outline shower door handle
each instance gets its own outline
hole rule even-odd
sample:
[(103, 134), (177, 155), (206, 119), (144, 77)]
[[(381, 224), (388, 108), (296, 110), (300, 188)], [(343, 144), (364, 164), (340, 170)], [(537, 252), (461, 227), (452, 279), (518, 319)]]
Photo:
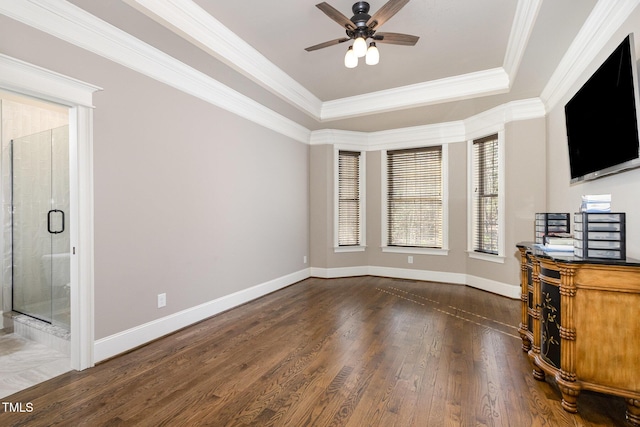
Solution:
[[(48, 212), (47, 224), (48, 232), (52, 234), (58, 234), (64, 232), (65, 228), (65, 215), (63, 211), (57, 209), (53, 209)], [(51, 225), (52, 227), (52, 214), (56, 214), (54, 213), (59, 213), (61, 216), (61, 229), (59, 230), (52, 230)]]

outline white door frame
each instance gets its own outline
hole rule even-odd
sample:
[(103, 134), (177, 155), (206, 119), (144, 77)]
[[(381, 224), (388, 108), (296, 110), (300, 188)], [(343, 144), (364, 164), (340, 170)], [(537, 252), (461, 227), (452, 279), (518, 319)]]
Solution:
[(5, 55), (0, 54), (0, 89), (60, 104), (69, 107), (70, 187), (71, 297), (71, 368), (81, 370), (94, 366), (94, 257), (93, 172), (93, 93), (101, 88), (22, 61)]

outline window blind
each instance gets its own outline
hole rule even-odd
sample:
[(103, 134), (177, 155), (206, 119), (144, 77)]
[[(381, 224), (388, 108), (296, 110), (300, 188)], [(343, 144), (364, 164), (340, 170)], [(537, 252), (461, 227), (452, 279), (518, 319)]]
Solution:
[(498, 135), (493, 135), (488, 137), (473, 141), (474, 194), (473, 201), (474, 220), (473, 237), (473, 251), (498, 255), (498, 197), (499, 193), (498, 170)]
[(339, 151), (338, 164), (338, 246), (356, 246), (360, 244), (360, 152)]
[(425, 148), (387, 151), (387, 167), (388, 181), (387, 198), (388, 246), (438, 248), (442, 248), (443, 234), (443, 211), (442, 154), (442, 148), (438, 146)]

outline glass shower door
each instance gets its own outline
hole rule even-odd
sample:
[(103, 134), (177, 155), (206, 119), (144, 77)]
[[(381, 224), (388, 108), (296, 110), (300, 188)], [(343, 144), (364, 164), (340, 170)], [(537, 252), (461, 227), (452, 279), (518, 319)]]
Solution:
[(70, 264), (69, 251), (70, 245), (68, 227), (69, 215), (69, 174), (68, 125), (36, 134), (14, 139), (12, 143), (12, 250), (13, 310), (68, 329), (70, 322), (69, 304), (70, 292)]

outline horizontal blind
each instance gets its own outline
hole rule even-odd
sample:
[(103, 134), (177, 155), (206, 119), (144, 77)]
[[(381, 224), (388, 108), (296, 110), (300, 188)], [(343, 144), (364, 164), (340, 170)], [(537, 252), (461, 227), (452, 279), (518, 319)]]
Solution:
[(338, 192), (338, 246), (353, 246), (360, 245), (360, 152), (339, 151)]
[(474, 175), (474, 194), (473, 203), (474, 214), (473, 247), (474, 251), (493, 254), (498, 254), (498, 195), (499, 190), (498, 173), (498, 135), (494, 135), (473, 141)]
[(440, 146), (416, 149), (387, 151), (388, 190), (387, 197), (388, 209), (388, 246), (442, 248), (443, 222), (442, 148)]

